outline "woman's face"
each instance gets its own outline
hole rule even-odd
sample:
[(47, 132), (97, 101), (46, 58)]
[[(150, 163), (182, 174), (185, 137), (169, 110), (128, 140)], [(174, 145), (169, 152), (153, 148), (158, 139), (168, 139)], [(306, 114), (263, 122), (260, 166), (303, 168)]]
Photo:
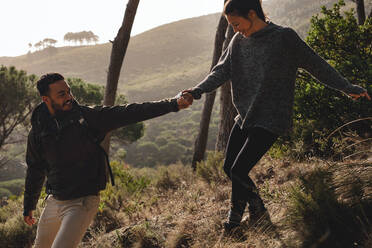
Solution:
[(250, 17), (249, 19), (248, 15), (247, 18), (241, 17), (243, 16), (231, 15), (227, 15), (226, 17), (229, 24), (233, 27), (234, 31), (234, 32), (238, 32), (242, 34), (244, 37), (248, 37), (252, 32), (252, 28), (253, 24)]

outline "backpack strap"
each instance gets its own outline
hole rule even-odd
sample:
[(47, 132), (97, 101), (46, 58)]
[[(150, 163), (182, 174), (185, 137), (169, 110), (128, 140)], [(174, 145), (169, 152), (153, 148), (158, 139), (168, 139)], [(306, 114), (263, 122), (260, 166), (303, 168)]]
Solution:
[(100, 144), (104, 139), (105, 138), (105, 134), (104, 136), (95, 134), (89, 127), (88, 123), (84, 117), (84, 116), (80, 111), (80, 116), (79, 123), (86, 129), (88, 137), (97, 147), (104, 155), (109, 173), (110, 175), (110, 179), (112, 186), (115, 186), (115, 182), (111, 166), (110, 167), (110, 162), (109, 157), (107, 153), (102, 147)]

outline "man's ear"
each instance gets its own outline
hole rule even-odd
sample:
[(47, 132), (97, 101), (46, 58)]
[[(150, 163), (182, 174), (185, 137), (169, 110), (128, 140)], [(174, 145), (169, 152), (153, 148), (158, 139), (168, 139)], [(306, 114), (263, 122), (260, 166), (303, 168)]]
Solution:
[(255, 11), (251, 9), (250, 11), (249, 9), (248, 16), (251, 20), (255, 20), (253, 19), (257, 18), (257, 16), (256, 11)]
[(50, 100), (48, 96), (42, 96), (42, 101), (46, 103), (49, 103)]

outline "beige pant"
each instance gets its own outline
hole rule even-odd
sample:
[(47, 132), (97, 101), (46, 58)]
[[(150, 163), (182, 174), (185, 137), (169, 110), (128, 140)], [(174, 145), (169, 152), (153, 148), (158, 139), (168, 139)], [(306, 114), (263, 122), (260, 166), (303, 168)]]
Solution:
[(54, 196), (49, 196), (46, 202), (46, 205), (41, 215), (38, 225), (36, 238), (34, 248), (73, 248), (77, 247), (86, 231), (96, 214), (98, 209), (100, 199), (99, 196), (92, 195), (71, 200), (60, 201), (52, 197)]

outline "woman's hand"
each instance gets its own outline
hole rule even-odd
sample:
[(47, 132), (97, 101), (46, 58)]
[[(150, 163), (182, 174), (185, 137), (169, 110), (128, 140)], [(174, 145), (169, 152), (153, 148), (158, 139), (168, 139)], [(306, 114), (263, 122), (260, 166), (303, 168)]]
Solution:
[(194, 89), (190, 88), (190, 89), (183, 90), (182, 93), (183, 94), (187, 93), (192, 94), (190, 95), (194, 98), (193, 99), (199, 100), (201, 97), (202, 91), (199, 89)]
[(362, 93), (358, 95), (359, 94), (348, 94), (353, 98), (351, 99), (356, 100), (361, 97), (365, 97), (369, 100), (371, 100), (371, 98), (367, 92), (368, 91), (366, 91)]
[(180, 96), (176, 98), (178, 98), (177, 101), (179, 109), (183, 109), (189, 107), (193, 102), (193, 98), (191, 94), (189, 93), (183, 92), (177, 96)]

